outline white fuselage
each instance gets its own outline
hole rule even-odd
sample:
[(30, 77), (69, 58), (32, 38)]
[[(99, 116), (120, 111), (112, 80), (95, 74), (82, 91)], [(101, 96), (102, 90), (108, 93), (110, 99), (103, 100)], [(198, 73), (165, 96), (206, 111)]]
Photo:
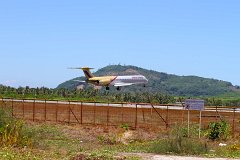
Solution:
[(119, 86), (124, 86), (126, 83), (126, 85), (137, 84), (146, 84), (148, 81), (145, 76), (139, 75), (131, 75), (127, 76), (116, 76), (116, 77), (110, 84), (110, 85)]

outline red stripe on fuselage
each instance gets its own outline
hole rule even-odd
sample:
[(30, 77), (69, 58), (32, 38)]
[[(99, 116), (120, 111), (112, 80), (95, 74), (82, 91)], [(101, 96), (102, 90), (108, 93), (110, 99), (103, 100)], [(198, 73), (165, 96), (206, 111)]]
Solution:
[(110, 84), (119, 76), (115, 76), (117, 77), (113, 78), (109, 84)]

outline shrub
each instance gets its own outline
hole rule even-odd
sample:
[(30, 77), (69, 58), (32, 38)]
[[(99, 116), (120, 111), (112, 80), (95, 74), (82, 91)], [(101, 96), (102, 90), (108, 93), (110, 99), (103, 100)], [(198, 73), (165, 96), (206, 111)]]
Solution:
[(32, 143), (32, 141), (30, 137), (29, 137), (27, 133), (26, 135), (24, 123), (22, 121), (16, 120), (9, 115), (7, 111), (3, 110), (0, 110), (0, 146), (4, 147), (7, 146), (7, 147), (12, 146), (14, 147), (19, 146), (24, 147), (22, 146), (27, 146), (31, 147)]
[(199, 131), (199, 126), (197, 125), (190, 125), (189, 130), (189, 136), (188, 133), (188, 128), (187, 124), (176, 124), (172, 129), (170, 132), (170, 136), (177, 137), (190, 137), (194, 138), (196, 137), (197, 139)]
[(225, 140), (229, 137), (230, 133), (230, 126), (226, 121), (222, 121), (220, 122), (211, 122), (209, 125), (208, 134), (208, 138), (212, 140), (215, 140), (220, 139)]
[(198, 140), (194, 140), (189, 138), (179, 137), (175, 137), (177, 138), (164, 139), (154, 143), (153, 144), (150, 149), (150, 152), (167, 154), (167, 153), (186, 154), (197, 155), (204, 154), (208, 152), (208, 149), (207, 144)]
[(93, 160), (113, 160), (114, 158), (113, 159), (114, 153), (112, 151), (108, 150), (101, 150), (97, 151), (93, 151), (86, 159)]
[[(206, 142), (203, 142), (199, 141), (199, 139), (188, 138), (187, 132), (187, 128), (184, 126), (180, 125), (177, 125), (170, 131), (170, 135), (168, 139), (162, 139), (158, 141), (154, 142), (150, 148), (150, 152), (158, 153), (162, 153), (164, 154), (168, 153), (185, 154), (197, 155), (204, 154), (208, 152), (208, 148)], [(196, 127), (192, 127), (194, 128), (190, 128), (190, 135), (195, 136), (195, 131), (197, 131)]]
[(240, 151), (240, 142), (239, 144), (235, 144), (230, 146), (230, 149), (233, 151)]
[(98, 136), (97, 138), (100, 143), (103, 144), (113, 145), (117, 143), (116, 137), (114, 136)]
[(122, 128), (126, 130), (127, 132), (129, 129), (129, 124), (125, 123), (124, 123), (122, 124), (121, 124), (120, 128)]

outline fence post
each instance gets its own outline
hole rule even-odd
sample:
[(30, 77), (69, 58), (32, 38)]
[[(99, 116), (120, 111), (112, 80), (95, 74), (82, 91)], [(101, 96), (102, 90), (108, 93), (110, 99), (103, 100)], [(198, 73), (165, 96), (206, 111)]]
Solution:
[(96, 112), (96, 102), (94, 102), (94, 126), (95, 124)]
[(184, 99), (180, 98), (179, 99), (179, 100), (183, 108), (182, 111), (182, 124), (184, 124), (184, 120), (185, 112), (185, 107), (182, 101)]
[(23, 101), (22, 105), (23, 109), (22, 107), (23, 111), (23, 119), (25, 116), (25, 106), (24, 102), (25, 104), (24, 100), (23, 98), (23, 100), (22, 103)]
[(217, 120), (218, 114), (217, 116), (218, 110), (218, 106), (216, 104), (216, 112), (215, 121), (217, 121)]
[(190, 137), (190, 111), (188, 107), (188, 137)]
[(68, 122), (70, 125), (70, 118), (71, 114), (70, 111), (71, 113), (70, 106), (70, 100), (68, 106), (69, 111), (68, 118)]
[(152, 118), (153, 113), (153, 108), (151, 108), (151, 120), (153, 117)]
[(44, 119), (46, 123), (47, 117), (47, 111), (46, 107), (47, 103), (46, 104), (46, 100), (45, 98), (45, 103), (44, 108), (45, 106), (44, 111)]
[(145, 116), (144, 109), (141, 105), (143, 117), (144, 124), (145, 122)]
[(185, 112), (185, 108), (183, 104), (182, 105), (183, 109), (182, 110), (182, 126), (184, 124), (184, 120)]
[(35, 120), (35, 100), (34, 98), (33, 105), (33, 123)]
[(81, 116), (81, 124), (83, 124), (83, 102), (81, 102), (81, 114), (80, 112)]
[(14, 117), (14, 109), (13, 105), (14, 101), (13, 103), (13, 97), (12, 99), (12, 117)]
[(135, 130), (137, 127), (137, 108), (138, 110), (137, 105), (136, 103), (136, 108), (135, 121)]
[(233, 120), (232, 124), (233, 122), (232, 127), (232, 131), (234, 137), (235, 135), (235, 114), (236, 108), (233, 108)]
[(201, 137), (201, 132), (202, 118), (202, 110), (200, 110), (199, 117), (199, 140)]
[(122, 117), (121, 116), (122, 120), (122, 125), (123, 123), (123, 104), (122, 102), (121, 109), (121, 115)]
[(109, 124), (109, 101), (108, 103), (107, 116), (107, 127)]
[(167, 106), (167, 112), (166, 117), (166, 121), (168, 125), (166, 125), (166, 129), (168, 129), (169, 125), (168, 127), (169, 123), (168, 121), (169, 111), (169, 106)]
[[(4, 105), (4, 101), (2, 96), (1, 100), (2, 98), (2, 105), (3, 103)], [(2, 106), (2, 111), (3, 109), (3, 105)]]
[(56, 122), (58, 122), (58, 101), (57, 99), (56, 110), (56, 114), (55, 112), (56, 116)]

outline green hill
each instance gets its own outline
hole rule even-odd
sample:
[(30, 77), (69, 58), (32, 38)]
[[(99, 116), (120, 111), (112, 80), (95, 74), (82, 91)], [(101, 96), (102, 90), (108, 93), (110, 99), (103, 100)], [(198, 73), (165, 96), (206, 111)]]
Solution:
[[(100, 69), (93, 74), (97, 76), (106, 75), (129, 75), (140, 74), (146, 76), (149, 82), (146, 88), (138, 86), (123, 87), (122, 92), (139, 92), (143, 91), (152, 92), (158, 92), (167, 93), (172, 95), (183, 96), (217, 96), (225, 94), (231, 94), (235, 92), (240, 92), (239, 87), (233, 85), (229, 82), (224, 81), (220, 80), (205, 78), (194, 76), (179, 76), (145, 69), (134, 66), (110, 65)], [(57, 88), (62, 88), (75, 89), (80, 83), (72, 80), (84, 80), (84, 77), (78, 77), (60, 84)], [(114, 90), (116, 89), (111, 89)]]

